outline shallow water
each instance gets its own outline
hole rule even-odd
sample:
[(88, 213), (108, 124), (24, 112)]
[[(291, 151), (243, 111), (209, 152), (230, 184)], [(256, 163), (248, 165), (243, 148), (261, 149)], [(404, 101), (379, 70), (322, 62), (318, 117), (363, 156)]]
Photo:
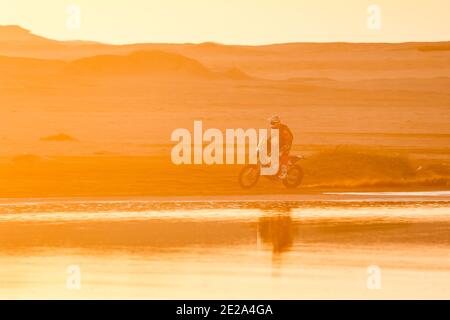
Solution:
[[(0, 298), (14, 299), (19, 298), (127, 298), (178, 299), (214, 298), (231, 299), (374, 298), (431, 298), (450, 299), (450, 201), (424, 201), (312, 201), (308, 202), (290, 201), (42, 201), (0, 204)], [(368, 272), (375, 265), (380, 272), (376, 279), (381, 287), (377, 289), (369, 289), (374, 274)], [(80, 290), (73, 286), (73, 270), (80, 271)]]
[(351, 192), (329, 193), (325, 193), (328, 194), (351, 195), (376, 196), (412, 196), (431, 197), (450, 196), (450, 191), (418, 191), (410, 192), (412, 191), (409, 191), (405, 192)]

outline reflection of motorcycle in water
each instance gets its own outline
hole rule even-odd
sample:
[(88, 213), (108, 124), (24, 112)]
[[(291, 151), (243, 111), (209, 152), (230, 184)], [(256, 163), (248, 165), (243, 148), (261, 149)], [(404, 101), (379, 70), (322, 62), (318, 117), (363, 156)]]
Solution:
[(292, 247), (294, 239), (293, 221), (290, 215), (276, 215), (274, 216), (267, 216), (259, 218), (259, 235), (264, 243), (271, 244), (273, 253), (282, 253), (288, 251)]
[[(277, 174), (273, 175), (268, 175), (264, 177), (274, 181), (278, 181), (281, 180), (285, 187), (290, 188), (294, 188), (298, 187), (301, 183), (303, 179), (303, 170), (297, 163), (299, 160), (304, 159), (302, 156), (290, 156), (287, 165), (287, 175), (284, 179), (279, 178)], [(265, 166), (258, 160), (257, 164), (250, 165), (246, 165), (241, 171), (239, 175), (239, 183), (243, 189), (249, 189), (253, 187), (258, 181), (261, 175), (261, 168)], [(260, 153), (262, 148), (266, 145), (266, 141), (261, 141), (258, 147), (258, 153)]]

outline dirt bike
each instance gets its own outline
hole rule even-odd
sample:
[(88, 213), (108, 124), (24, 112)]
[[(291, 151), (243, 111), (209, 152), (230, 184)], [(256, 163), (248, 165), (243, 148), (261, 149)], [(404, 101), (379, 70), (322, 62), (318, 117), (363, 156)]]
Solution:
[[(305, 158), (302, 156), (289, 156), (288, 166), (287, 171), (287, 176), (283, 179), (279, 178), (278, 174), (274, 175), (268, 175), (264, 177), (274, 181), (279, 181), (281, 180), (285, 187), (290, 188), (294, 188), (298, 187), (301, 183), (303, 179), (303, 169), (296, 163), (300, 160)], [(261, 167), (263, 166), (259, 161), (258, 164), (250, 164), (243, 167), (239, 175), (239, 183), (243, 189), (249, 189), (256, 185), (261, 175)], [(261, 145), (257, 147), (260, 149)]]

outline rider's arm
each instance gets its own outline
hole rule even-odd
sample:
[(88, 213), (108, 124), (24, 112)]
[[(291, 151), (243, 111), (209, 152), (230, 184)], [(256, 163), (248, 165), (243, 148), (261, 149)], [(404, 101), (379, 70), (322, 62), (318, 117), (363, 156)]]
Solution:
[(293, 143), (293, 139), (294, 137), (292, 132), (289, 128), (289, 127), (286, 126), (285, 128), (287, 133), (288, 133), (287, 143), (290, 145)]

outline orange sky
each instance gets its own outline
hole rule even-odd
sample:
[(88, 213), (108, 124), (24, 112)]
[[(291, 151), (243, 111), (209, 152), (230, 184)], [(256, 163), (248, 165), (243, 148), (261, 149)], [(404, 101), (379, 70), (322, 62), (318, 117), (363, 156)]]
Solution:
[[(284, 0), (116, 0), (38, 0), (0, 0), (0, 24), (18, 24), (38, 34), (57, 39), (82, 39), (116, 43), (145, 42), (197, 42), (212, 41), (233, 44), (258, 44), (284, 42), (311, 41), (327, 42), (332, 41), (367, 42), (437, 41), (442, 40), (450, 40), (450, 0)], [(370, 30), (367, 26), (367, 7), (372, 4), (377, 4), (381, 10), (381, 30)], [(70, 30), (65, 26), (68, 18), (67, 7), (72, 4), (77, 4), (81, 10), (80, 29)]]

